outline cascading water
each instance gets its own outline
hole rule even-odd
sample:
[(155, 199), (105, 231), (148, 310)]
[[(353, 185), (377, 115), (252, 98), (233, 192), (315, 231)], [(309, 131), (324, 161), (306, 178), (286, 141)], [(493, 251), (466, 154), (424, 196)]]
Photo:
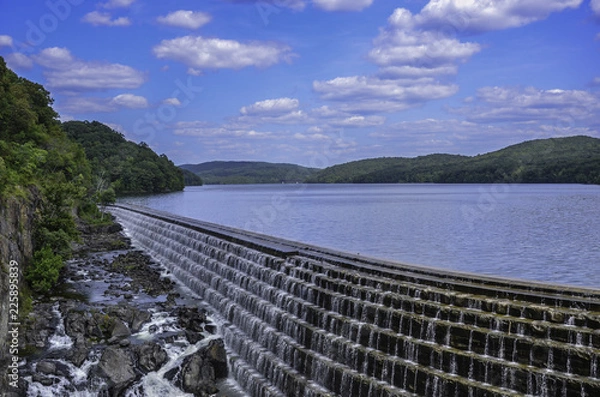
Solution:
[(231, 372), (240, 386), (253, 396), (419, 396), (506, 396), (535, 395), (590, 396), (600, 393), (600, 381), (597, 368), (600, 349), (600, 291), (574, 289), (566, 292), (560, 288), (444, 272), (364, 259), (210, 224), (203, 223), (146, 209), (118, 206), (111, 209), (136, 244), (152, 255), (214, 311), (229, 353)]

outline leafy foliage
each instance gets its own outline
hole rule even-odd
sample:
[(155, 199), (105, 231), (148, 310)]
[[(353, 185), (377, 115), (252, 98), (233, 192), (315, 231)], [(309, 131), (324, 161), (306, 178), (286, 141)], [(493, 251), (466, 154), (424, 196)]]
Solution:
[(201, 177), (204, 183), (209, 184), (251, 184), (274, 183), (289, 183), (302, 182), (308, 177), (318, 170), (316, 169), (303, 167), (298, 165), (281, 163), (255, 162), (242, 161), (215, 161), (198, 164), (189, 164), (181, 165), (180, 168), (188, 170)]
[(63, 259), (60, 255), (56, 255), (49, 246), (46, 246), (35, 253), (34, 258), (35, 266), (28, 268), (25, 275), (26, 280), (30, 283), (32, 289), (37, 292), (44, 293), (48, 292), (57, 282), (60, 274), (60, 271), (64, 265)]
[(158, 193), (182, 190), (184, 186), (184, 180), (182, 172), (164, 155), (158, 155), (145, 143), (136, 144), (126, 140), (122, 134), (97, 121), (68, 121), (62, 125), (68, 136), (75, 141), (82, 145), (95, 173), (94, 176), (100, 201), (104, 201), (111, 196), (103, 193), (106, 189), (113, 188), (115, 195)]
[(34, 227), (32, 232), (34, 254), (32, 263), (27, 265), (26, 274), (34, 289), (39, 292), (45, 292), (55, 284), (63, 260), (71, 256), (70, 244), (78, 235), (73, 215), (78, 207), (87, 200), (87, 193), (90, 186), (90, 166), (81, 147), (67, 138), (57, 119), (57, 115), (51, 106), (53, 102), (49, 93), (40, 85), (19, 77), (6, 67), (4, 60), (0, 57), (0, 198), (3, 202), (10, 196), (19, 196), (33, 209)]
[(327, 168), (312, 176), (306, 181), (314, 183), (458, 183), (577, 183), (600, 184), (600, 139), (582, 136), (563, 138), (554, 138), (530, 141), (508, 147), (498, 151), (472, 157), (442, 154), (435, 154), (413, 158), (385, 158), (356, 161)]
[(199, 186), (203, 185), (203, 181), (201, 177), (188, 170), (181, 168), (182, 171), (184, 176), (184, 182), (185, 186)]

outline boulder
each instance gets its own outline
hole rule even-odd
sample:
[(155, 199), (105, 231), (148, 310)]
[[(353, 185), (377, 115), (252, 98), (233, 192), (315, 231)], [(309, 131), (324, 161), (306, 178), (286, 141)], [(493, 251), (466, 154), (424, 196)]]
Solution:
[(143, 325), (151, 319), (151, 313), (147, 311), (137, 310), (135, 310), (132, 319), (130, 326), (132, 332), (139, 332)]
[(154, 342), (147, 342), (137, 347), (138, 363), (139, 368), (145, 373), (159, 370), (168, 360), (168, 356), (165, 350), (158, 344)]
[(39, 373), (52, 375), (56, 373), (56, 364), (50, 361), (39, 361), (41, 362), (37, 363), (36, 370)]
[(104, 350), (98, 365), (99, 374), (106, 379), (110, 389), (111, 395), (117, 396), (129, 386), (137, 380), (139, 376), (134, 367), (130, 352), (124, 349), (110, 346)]
[(183, 361), (180, 368), (174, 371), (172, 370), (166, 375), (167, 379), (173, 380), (175, 385), (187, 393), (191, 393), (197, 396), (209, 396), (218, 392), (216, 385), (216, 380), (222, 378), (227, 377), (228, 372), (227, 367), (227, 359), (223, 341), (220, 339), (214, 339), (194, 353), (186, 357)]

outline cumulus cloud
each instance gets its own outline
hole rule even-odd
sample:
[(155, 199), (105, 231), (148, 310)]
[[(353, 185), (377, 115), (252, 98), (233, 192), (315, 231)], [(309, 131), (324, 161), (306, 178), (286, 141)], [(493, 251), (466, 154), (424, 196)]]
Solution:
[(289, 47), (281, 44), (270, 42), (254, 42), (242, 43), (237, 41), (214, 38), (206, 38), (198, 36), (186, 36), (168, 40), (164, 40), (152, 49), (158, 59), (171, 59), (181, 62), (194, 69), (199, 68), (219, 69), (224, 68), (239, 69), (250, 66), (261, 67), (267, 67), (282, 61), (290, 61), (293, 55)]
[(240, 113), (244, 115), (280, 115), (295, 110), (299, 107), (299, 100), (285, 97), (284, 98), (270, 99), (257, 102), (249, 106), (245, 106), (240, 109)]
[(204, 138), (213, 138), (217, 137), (222, 138), (246, 138), (263, 139), (272, 137), (272, 132), (260, 132), (253, 129), (240, 128), (240, 127), (233, 125), (226, 125), (216, 126), (203, 121), (193, 121), (189, 122), (176, 122), (173, 132), (177, 135), (186, 136), (192, 136)]
[(126, 17), (120, 17), (112, 20), (112, 16), (108, 13), (96, 11), (94, 11), (85, 15), (82, 19), (83, 22), (88, 23), (94, 26), (127, 26), (131, 25), (131, 21)]
[(21, 53), (11, 53), (6, 56), (6, 61), (9, 68), (14, 69), (31, 69), (33, 66), (33, 60), (26, 55)]
[(173, 98), (168, 98), (163, 101), (163, 105), (164, 104), (175, 106), (181, 106), (181, 102), (178, 98), (172, 97)]
[(596, 16), (600, 17), (600, 0), (590, 0), (590, 6), (592, 10)]
[(114, 97), (111, 101), (111, 103), (119, 106), (134, 109), (148, 108), (148, 102), (145, 97), (139, 96), (132, 94), (126, 93), (128, 94), (121, 94)]
[(13, 44), (13, 40), (11, 36), (5, 35), (0, 35), (0, 47), (6, 46), (11, 47)]
[(477, 95), (478, 101), (473, 105), (454, 110), (459, 113), (464, 114), (468, 120), (480, 122), (528, 122), (551, 121), (563, 123), (575, 123), (587, 120), (592, 120), (600, 109), (600, 98), (589, 92), (581, 90), (568, 90), (556, 89), (544, 90), (533, 87), (520, 88), (510, 87), (485, 87), (478, 90)]
[(207, 13), (184, 10), (179, 10), (168, 14), (169, 15), (158, 17), (157, 20), (161, 24), (195, 30), (206, 24), (211, 20), (211, 16)]
[(50, 88), (79, 91), (107, 90), (113, 88), (136, 88), (144, 84), (145, 78), (143, 73), (131, 67), (121, 64), (101, 62), (90, 62), (77, 59), (65, 48), (53, 47), (42, 50), (38, 55), (34, 56), (34, 60), (46, 69), (44, 73)]
[(349, 77), (340, 77), (327, 81), (313, 81), (313, 89), (320, 94), (322, 99), (342, 102), (341, 109), (345, 111), (368, 112), (384, 112), (404, 110), (421, 104), (430, 100), (444, 98), (455, 94), (459, 88), (453, 84), (443, 84), (430, 78), (410, 79), (381, 79), (376, 77), (353, 76)]
[[(415, 14), (404, 8), (397, 8), (388, 19), (387, 24), (373, 42), (373, 47), (367, 58), (379, 67), (374, 76), (360, 76), (340, 77), (327, 81), (313, 81), (313, 89), (320, 94), (322, 99), (339, 101), (343, 111), (372, 112), (399, 111), (411, 108), (432, 100), (448, 97), (456, 93), (459, 87), (444, 81), (456, 74), (460, 65), (482, 50), (482, 46), (476, 42), (464, 40), (460, 37), (487, 31), (517, 27), (543, 19), (552, 13), (579, 6), (583, 0), (430, 0), (419, 13)], [(339, 3), (333, 0), (327, 4)]]
[(456, 62), (465, 62), (473, 55), (481, 50), (480, 44), (469, 42), (462, 42), (442, 31), (422, 29), (418, 27), (417, 17), (407, 10), (398, 7), (388, 19), (388, 24), (374, 41), (374, 47), (369, 53), (369, 58), (382, 68), (379, 73), (380, 76), (389, 78), (418, 77), (456, 74), (457, 70)]
[(317, 7), (327, 11), (360, 11), (370, 6), (373, 2), (373, 0), (313, 0), (313, 4)]
[(386, 119), (382, 116), (370, 116), (354, 115), (338, 120), (334, 120), (329, 124), (336, 127), (363, 127), (378, 126), (383, 125)]
[(409, 66), (414, 69), (423, 68), (430, 72), (437, 67), (448, 67), (456, 61), (464, 61), (480, 50), (480, 46), (476, 43), (462, 42), (455, 38), (447, 36), (440, 32), (415, 29), (414, 17), (408, 10), (397, 9), (390, 18), (388, 26), (374, 42), (374, 48), (369, 54), (370, 59), (380, 66), (389, 67), (398, 66), (402, 67)]
[(484, 1), (478, 0), (431, 0), (422, 10), (416, 18), (416, 23), (422, 28), (451, 31), (456, 33), (465, 32), (482, 32), (517, 27), (547, 18), (552, 12), (559, 12), (569, 8), (577, 8), (584, 0), (500, 0), (494, 1), (488, 0)]
[(110, 0), (100, 5), (104, 8), (110, 9), (119, 8), (126, 8), (132, 5), (136, 0)]

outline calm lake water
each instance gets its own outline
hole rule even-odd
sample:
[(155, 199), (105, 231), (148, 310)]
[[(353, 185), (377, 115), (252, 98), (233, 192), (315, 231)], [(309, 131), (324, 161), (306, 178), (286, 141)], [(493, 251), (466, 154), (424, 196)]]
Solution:
[(212, 222), (372, 257), (490, 275), (600, 288), (600, 186), (572, 185), (458, 185), (430, 184), (302, 185), (238, 185), (187, 187), (184, 192), (141, 197), (124, 198), (120, 201), (149, 207), (205, 221)]

